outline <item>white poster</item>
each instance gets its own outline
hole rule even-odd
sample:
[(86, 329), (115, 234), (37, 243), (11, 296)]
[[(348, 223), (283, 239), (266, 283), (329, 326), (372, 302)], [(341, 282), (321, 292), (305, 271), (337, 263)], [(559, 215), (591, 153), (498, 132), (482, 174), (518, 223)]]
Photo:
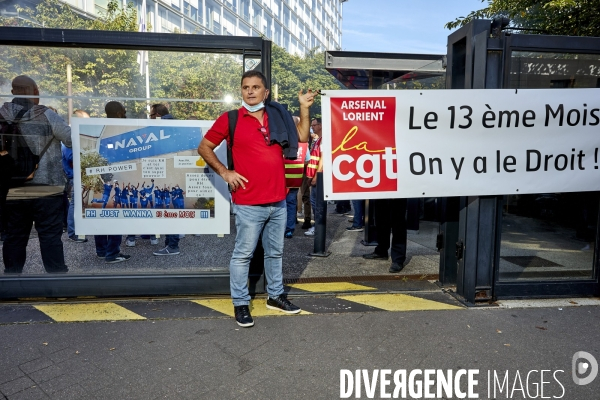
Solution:
[[(197, 154), (197, 148), (204, 134), (212, 125), (213, 121), (197, 121), (72, 118), (74, 165), (75, 213), (75, 226), (77, 235), (108, 234), (224, 234), (230, 233), (229, 194), (226, 183), (220, 178), (216, 179), (215, 174)], [(215, 149), (218, 158), (226, 165), (226, 148), (224, 144)]]
[(324, 182), (326, 199), (405, 198), (591, 191), (600, 190), (600, 163), (598, 152), (600, 145), (600, 89), (550, 89), (528, 90), (503, 89), (499, 90), (468, 90), (328, 91), (323, 98), (323, 130)]

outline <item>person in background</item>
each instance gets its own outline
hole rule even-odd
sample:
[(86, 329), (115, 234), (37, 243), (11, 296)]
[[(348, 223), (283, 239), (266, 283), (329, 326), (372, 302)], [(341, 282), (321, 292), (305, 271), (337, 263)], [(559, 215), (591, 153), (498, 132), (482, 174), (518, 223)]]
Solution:
[(87, 238), (79, 238), (75, 233), (74, 210), (74, 197), (73, 174), (73, 153), (71, 148), (67, 147), (61, 142), (61, 149), (63, 169), (68, 180), (67, 186), (70, 198), (68, 201), (67, 216), (67, 232), (69, 240), (78, 243), (84, 243), (88, 241)]
[(354, 215), (352, 219), (352, 225), (346, 229), (347, 231), (358, 232), (362, 232), (364, 228), (364, 216), (365, 200), (352, 200), (352, 206), (354, 210)]
[[(86, 238), (80, 238), (75, 235), (74, 210), (74, 199), (73, 172), (73, 153), (71, 148), (65, 146), (61, 142), (61, 148), (63, 169), (69, 181), (68, 184), (70, 195), (67, 212), (67, 233), (70, 240), (79, 243), (84, 243), (89, 240)], [(73, 116), (79, 118), (90, 118), (89, 114), (85, 111), (79, 109), (74, 111)]]
[[(285, 159), (285, 171), (286, 187), (288, 191), (286, 197), (287, 219), (284, 237), (287, 238), (293, 238), (293, 235), (297, 221), (296, 211), (297, 207), (297, 201), (299, 188), (302, 186), (305, 154), (307, 150), (306, 144), (300, 143), (298, 147), (298, 157), (294, 160)], [(293, 118), (297, 129), (300, 122), (300, 118), (294, 115)]]
[(351, 204), (349, 200), (337, 200), (339, 201), (335, 201), (336, 206), (334, 211), (330, 214), (340, 215), (341, 216), (346, 215), (350, 215), (351, 209)]
[(392, 237), (391, 242), (391, 251), (392, 263), (389, 270), (390, 273), (398, 273), (402, 271), (406, 260), (407, 238), (407, 227), (406, 218), (407, 200), (398, 198), (396, 199), (378, 199), (374, 201), (374, 215), (378, 244), (373, 253), (364, 254), (363, 259), (376, 260), (387, 260), (390, 246), (390, 232)]
[[(306, 175), (308, 165), (310, 161), (310, 151), (316, 139), (314, 137), (318, 138), (318, 136), (313, 133), (311, 133), (305, 158), (304, 163), (303, 176), (302, 181), (302, 185), (300, 189), (300, 193), (303, 209), (303, 215), (304, 221), (301, 228), (305, 230), (310, 229), (312, 225), (311, 223), (312, 215), (311, 211), (312, 209), (310, 200), (311, 186), (311, 182), (312, 178), (308, 178)], [(311, 129), (315, 129), (312, 127), (318, 123), (315, 121), (311, 121)]]
[[(116, 263), (128, 261), (132, 256), (121, 253), (120, 247), (122, 240), (122, 235), (95, 235), (94, 238), (95, 242), (96, 254), (99, 258), (104, 258), (106, 263)], [(126, 118), (126, 111), (124, 106), (120, 103), (116, 101), (109, 101), (105, 107), (107, 118)], [(118, 186), (118, 182), (115, 179), (115, 191)], [(117, 198), (119, 194), (115, 194), (115, 198)], [(105, 203), (102, 207), (105, 208)]]
[[(316, 188), (317, 182), (317, 173), (323, 171), (323, 159), (321, 153), (321, 145), (322, 137), (321, 122), (320, 118), (314, 118), (311, 124), (313, 127), (313, 132), (317, 135), (317, 139), (314, 142), (311, 150), (309, 162), (307, 166), (306, 173), (307, 178), (310, 179), (311, 190), (310, 191), (310, 201), (315, 221), (317, 221), (320, 216), (319, 212), (321, 212), (316, 205), (317, 197), (316, 199), (317, 192)], [(305, 236), (315, 236), (315, 227), (313, 226), (304, 233)]]
[[(71, 147), (71, 129), (60, 116), (45, 106), (39, 104), (39, 94), (39, 88), (33, 79), (25, 75), (21, 75), (14, 78), (11, 83), (12, 88), (11, 93), (16, 96), (0, 108), (0, 117), (4, 124), (15, 124), (32, 153), (40, 156), (33, 178), (28, 180), (15, 191), (11, 189), (12, 182), (3, 179), (0, 183), (2, 202), (2, 213), (6, 219), (4, 243), (2, 249), (5, 273), (22, 273), (27, 257), (26, 253), (32, 227), (37, 231), (43, 266), (48, 273), (64, 273), (69, 271), (65, 263), (62, 239), (63, 211), (63, 193), (65, 189), (66, 180), (61, 161), (61, 141), (66, 147)], [(3, 144), (0, 153), (0, 163), (3, 167), (0, 171), (5, 172), (18, 155), (14, 147), (4, 147), (8, 138), (2, 138)]]
[(138, 191), (139, 185), (139, 181), (137, 185), (138, 186), (135, 186), (131, 185), (130, 190), (130, 204), (132, 208), (138, 208), (139, 190)]

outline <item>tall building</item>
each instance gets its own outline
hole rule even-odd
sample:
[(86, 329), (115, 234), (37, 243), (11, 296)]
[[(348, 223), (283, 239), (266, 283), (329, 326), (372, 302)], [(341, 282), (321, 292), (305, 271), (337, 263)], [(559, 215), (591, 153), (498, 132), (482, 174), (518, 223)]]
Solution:
[[(314, 49), (320, 51), (341, 49), (342, 31), (342, 5), (346, 0), (126, 0), (122, 0), (124, 4), (132, 2), (140, 12), (144, 1), (146, 5), (146, 21), (148, 28), (155, 32), (183, 32), (188, 33), (243, 36), (264, 36), (293, 54), (303, 55)], [(93, 18), (106, 10), (109, 0), (60, 0), (70, 5), (78, 12)], [(9, 10), (8, 5), (20, 4), (31, 5), (36, 0), (0, 0), (0, 9)]]

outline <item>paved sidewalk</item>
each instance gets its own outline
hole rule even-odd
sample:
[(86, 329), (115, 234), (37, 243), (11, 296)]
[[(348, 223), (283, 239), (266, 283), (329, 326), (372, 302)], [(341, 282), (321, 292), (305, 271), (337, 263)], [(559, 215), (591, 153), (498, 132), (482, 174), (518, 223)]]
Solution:
[[(249, 329), (239, 328), (230, 317), (149, 319), (137, 321), (70, 323), (37, 322), (1, 325), (0, 392), (4, 399), (277, 399), (331, 399), (340, 397), (340, 370), (366, 369), (371, 377), (375, 369), (405, 370), (426, 369), (478, 369), (476, 390), (480, 398), (487, 398), (488, 373), (503, 378), (508, 370), (511, 397), (506, 386), (495, 398), (532, 398), (534, 391), (544, 380), (544, 396), (574, 400), (595, 399), (600, 391), (600, 377), (587, 386), (575, 386), (571, 377), (571, 360), (574, 352), (585, 351), (600, 359), (600, 307), (594, 306), (513, 309), (497, 308), (428, 311), (335, 313), (277, 317), (256, 317), (256, 327)], [(363, 384), (360, 398), (368, 398)], [(540, 370), (551, 370), (541, 378)]]

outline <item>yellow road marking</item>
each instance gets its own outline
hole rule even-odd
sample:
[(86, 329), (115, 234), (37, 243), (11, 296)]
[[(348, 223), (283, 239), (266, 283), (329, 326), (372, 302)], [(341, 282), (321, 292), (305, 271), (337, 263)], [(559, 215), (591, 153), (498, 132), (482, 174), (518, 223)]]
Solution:
[(402, 294), (365, 294), (363, 295), (356, 295), (338, 296), (338, 298), (357, 303), (378, 308), (389, 311), (402, 311), (425, 310), (454, 310), (463, 309), (461, 307)]
[(44, 313), (54, 320), (58, 322), (98, 321), (121, 320), (145, 320), (146, 318), (128, 310), (114, 303), (86, 303), (82, 304), (67, 304), (45, 305), (34, 305), (36, 309)]
[[(250, 301), (250, 312), (253, 317), (260, 316), (278, 316), (301, 315), (309, 315), (313, 313), (304, 310), (297, 314), (287, 314), (280, 311), (272, 310), (266, 308), (266, 299), (255, 299)], [(233, 305), (230, 299), (209, 299), (205, 300), (191, 300), (193, 302), (232, 317), (234, 316), (234, 310)]]
[(351, 283), (347, 282), (331, 282), (329, 283), (323, 283), (289, 284), (285, 286), (287, 286), (298, 289), (310, 292), (338, 292), (355, 291), (378, 290), (375, 288)]

